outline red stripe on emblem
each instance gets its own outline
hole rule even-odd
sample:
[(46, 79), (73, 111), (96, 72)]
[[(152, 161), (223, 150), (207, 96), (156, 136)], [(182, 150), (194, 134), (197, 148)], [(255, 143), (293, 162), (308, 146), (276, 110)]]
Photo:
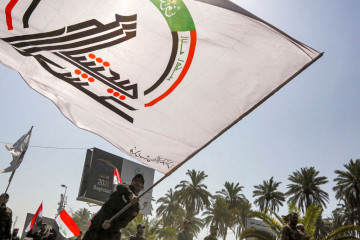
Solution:
[(190, 31), (190, 35), (191, 39), (190, 47), (188, 57), (185, 64), (183, 69), (178, 78), (174, 83), (168, 90), (158, 97), (145, 105), (145, 107), (153, 106), (154, 105), (169, 95), (181, 82), (187, 73), (190, 66), (192, 62), (195, 50), (196, 44), (196, 30), (192, 30), (194, 31)]
[(17, 4), (18, 0), (11, 0), (8, 4), (5, 9), (6, 19), (7, 24), (8, 28), (8, 30), (13, 30), (12, 22), (12, 18), (11, 13), (15, 5)]

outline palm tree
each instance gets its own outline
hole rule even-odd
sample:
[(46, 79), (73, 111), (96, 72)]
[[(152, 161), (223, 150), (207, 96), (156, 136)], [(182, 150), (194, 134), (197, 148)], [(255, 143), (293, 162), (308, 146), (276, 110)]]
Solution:
[(159, 228), (159, 232), (158, 237), (164, 240), (172, 240), (177, 238), (177, 235), (178, 233), (176, 229), (172, 227), (165, 227), (160, 229)]
[(247, 201), (245, 196), (243, 195), (245, 194), (240, 194), (240, 193), (244, 187), (242, 185), (241, 187), (239, 183), (234, 184), (236, 183), (225, 182), (224, 186), (225, 188), (220, 191), (215, 192), (219, 195), (219, 196), (224, 198), (227, 202), (229, 204), (229, 208), (232, 209), (234, 209), (240, 202)]
[(184, 221), (186, 219), (190, 221), (191, 222), (190, 231), (196, 238), (197, 236), (203, 228), (205, 224), (204, 223), (203, 219), (199, 218), (195, 216), (189, 217), (186, 212), (182, 209), (175, 214), (175, 218), (173, 226), (174, 229), (181, 230), (183, 229)]
[(185, 180), (181, 181), (174, 189), (179, 189), (178, 193), (179, 201), (185, 208), (187, 212), (187, 217), (189, 219), (197, 214), (201, 211), (206, 207), (210, 205), (210, 201), (209, 199), (213, 196), (207, 190), (207, 186), (202, 183), (207, 176), (204, 171), (197, 171), (193, 170), (188, 170), (186, 174), (190, 177), (190, 182)]
[(351, 199), (341, 199), (342, 203), (337, 204), (338, 207), (332, 212), (334, 216), (334, 220), (339, 224), (337, 225), (355, 225), (356, 219), (355, 221), (356, 215), (356, 208), (354, 208)]
[(226, 239), (227, 233), (228, 228), (229, 228), (233, 225), (234, 219), (234, 213), (230, 208), (229, 202), (228, 204), (226, 200), (226, 199), (217, 196), (213, 202), (211, 206), (209, 206), (205, 212), (202, 214), (207, 217), (204, 218), (206, 225), (214, 225), (218, 227), (219, 235), (223, 237), (224, 240)]
[(91, 219), (94, 214), (93, 214), (86, 208), (80, 208), (80, 209), (76, 211), (76, 212), (72, 214), (72, 217), (75, 222), (78, 226), (83, 232), (83, 233), (88, 229)]
[(240, 202), (233, 210), (234, 214), (234, 222), (236, 223), (233, 230), (235, 233), (236, 238), (239, 239), (242, 231), (245, 229), (246, 224), (246, 220), (251, 212), (251, 204), (247, 201), (242, 201), (244, 202)]
[(257, 197), (257, 198), (254, 202), (255, 204), (259, 206), (261, 212), (267, 213), (268, 209), (269, 209), (276, 212), (279, 210), (279, 206), (283, 206), (283, 202), (285, 202), (285, 198), (283, 193), (279, 191), (277, 191), (278, 186), (282, 183), (281, 182), (277, 182), (273, 180), (272, 176), (269, 181), (264, 180), (262, 184), (253, 186), (256, 190), (253, 191), (253, 197)]
[(336, 198), (344, 201), (348, 204), (350, 204), (353, 209), (355, 209), (357, 217), (355, 219), (358, 225), (360, 225), (360, 158), (355, 161), (351, 159), (349, 164), (345, 164), (346, 171), (336, 170), (334, 171), (338, 176), (334, 180), (337, 184), (333, 189), (336, 193)]
[(162, 217), (164, 227), (173, 226), (174, 221), (175, 217), (175, 214), (181, 209), (176, 192), (174, 193), (172, 189), (169, 189), (165, 196), (158, 199), (157, 202), (161, 204), (156, 210), (157, 215), (158, 217)]
[(327, 192), (321, 190), (320, 186), (328, 182), (327, 177), (323, 176), (318, 178), (319, 171), (316, 171), (314, 167), (309, 168), (305, 167), (298, 171), (292, 173), (294, 174), (289, 176), (288, 180), (292, 182), (292, 184), (288, 184), (287, 187), (289, 189), (286, 193), (287, 196), (291, 196), (287, 202), (296, 202), (299, 208), (303, 213), (311, 204), (319, 204), (326, 208), (326, 202), (329, 202), (329, 196)]
[[(272, 212), (273, 217), (267, 214), (260, 212), (253, 212), (249, 215), (260, 219), (268, 226), (268, 230), (259, 229), (253, 228), (249, 228), (243, 231), (240, 237), (242, 239), (252, 237), (256, 239), (263, 240), (276, 240), (281, 238), (281, 229), (284, 227), (285, 223), (284, 219), (276, 214), (277, 213)], [(322, 211), (322, 206), (314, 204), (308, 207), (304, 216), (299, 215), (299, 223), (303, 224), (305, 228), (305, 238), (312, 240), (315, 240), (315, 235), (316, 223), (321, 215)], [(353, 232), (360, 230), (359, 226), (350, 225), (346, 225), (339, 228), (333, 231), (319, 240), (344, 240), (349, 239), (353, 240), (358, 239)], [(294, 207), (290, 205), (289, 212), (294, 211)], [(295, 212), (297, 211), (295, 208)]]
[(255, 228), (248, 228), (242, 231), (240, 235), (240, 239), (249, 238), (253, 237), (253, 238), (261, 240), (273, 240), (280, 239), (281, 231), (281, 230), (285, 225), (285, 220), (275, 213), (273, 217), (265, 213), (258, 211), (254, 211), (249, 214), (249, 217), (253, 218), (257, 218), (261, 220), (268, 228), (267, 230), (263, 229)]
[(135, 235), (137, 232), (137, 224), (141, 224), (145, 225), (145, 229), (143, 235), (146, 239), (151, 240), (160, 240), (157, 236), (159, 232), (160, 228), (160, 221), (159, 221), (155, 219), (151, 219), (148, 217), (140, 214), (124, 228), (120, 231), (122, 232), (121, 239), (126, 240), (130, 238), (130, 236)]

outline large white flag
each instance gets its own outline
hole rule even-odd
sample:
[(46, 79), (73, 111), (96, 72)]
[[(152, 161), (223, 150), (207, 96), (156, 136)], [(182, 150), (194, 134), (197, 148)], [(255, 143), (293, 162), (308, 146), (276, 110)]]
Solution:
[(66, 117), (79, 127), (98, 134), (132, 157), (165, 174), (192, 156), (268, 98), (322, 55), (318, 52), (280, 31), (228, 0), (124, 0), (120, 1), (106, 0), (49, 0), (45, 1), (1, 1), (1, 20), (0, 62), (18, 71), (32, 88), (52, 100)]
[(32, 130), (32, 126), (28, 133), (22, 136), (14, 145), (10, 145), (10, 144), (5, 145), (6, 149), (12, 154), (13, 160), (10, 162), (10, 166), (4, 169), (0, 170), (0, 173), (11, 172), (16, 170), (22, 162), (27, 149), (28, 149), (30, 139)]
[(75, 222), (65, 210), (64, 208), (56, 218), (55, 220), (59, 227), (59, 231), (64, 238), (72, 238), (70, 237), (80, 236), (80, 230)]

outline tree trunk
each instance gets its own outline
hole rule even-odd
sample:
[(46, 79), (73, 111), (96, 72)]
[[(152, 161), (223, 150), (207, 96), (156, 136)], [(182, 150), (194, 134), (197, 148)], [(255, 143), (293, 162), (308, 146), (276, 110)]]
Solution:
[(264, 212), (266, 215), (268, 208), (268, 201), (266, 201)]
[(304, 212), (305, 213), (307, 208), (311, 205), (310, 197), (309, 194), (306, 194), (306, 201), (305, 206), (306, 208)]
[(227, 232), (227, 226), (225, 226), (225, 230), (223, 240), (226, 240)]
[(357, 219), (357, 225), (360, 225), (360, 188), (359, 190), (360, 186), (357, 186), (357, 183), (355, 183), (356, 200), (357, 210), (357, 216), (356, 221)]

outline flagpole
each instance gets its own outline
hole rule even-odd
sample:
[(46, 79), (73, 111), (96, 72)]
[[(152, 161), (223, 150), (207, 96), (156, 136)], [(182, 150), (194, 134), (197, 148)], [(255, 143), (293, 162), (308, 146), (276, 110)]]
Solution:
[[(9, 182), (7, 187), (5, 191), (6, 194), (7, 192), (9, 187), (15, 173), (16, 169), (12, 172), (12, 173), (9, 179)], [(26, 148), (21, 154), (19, 158), (20, 159), (22, 159), (24, 156), (27, 150), (28, 146), (26, 146)], [(27, 134), (32, 131), (33, 127), (32, 125), (31, 128), (28, 132)], [(29, 143), (29, 142), (27, 143), (28, 145)], [(28, 140), (30, 141), (30, 139)]]
[[(196, 154), (197, 152), (190, 156), (184, 161), (177, 165), (171, 170), (167, 173), (160, 179), (146, 190), (140, 195), (137, 197), (140, 199), (142, 197), (152, 189), (169, 176), (179, 168)], [(117, 213), (109, 220), (107, 222), (111, 223), (114, 219), (118, 217), (135, 203), (131, 202), (128, 204)], [(106, 229), (105, 227), (104, 229)]]
[(7, 187), (5, 191), (6, 194), (7, 192), (11, 182), (16, 170), (14, 170), (11, 175), (9, 179), (9, 182)]
[[(246, 112), (234, 121), (228, 126), (220, 132), (213, 138), (209, 141), (207, 143), (192, 154), (188, 156), (185, 160), (176, 166), (170, 171), (167, 173), (153, 185), (140, 195), (137, 197), (140, 198), (174, 172), (190, 159), (207, 146), (222, 134), (225, 132), (247, 115), (260, 105), (271, 96), (278, 91), (289, 82), (307, 68), (311, 65), (321, 57), (322, 57), (324, 53), (322, 52), (317, 56), (306, 64), (299, 70), (296, 72), (291, 76), (282, 84), (265, 97)], [(116, 218), (119, 216), (130, 207), (134, 204), (131, 202), (127, 205), (116, 214), (109, 220), (104, 222), (110, 223)], [(106, 230), (107, 228), (102, 227)], [(103, 226), (107, 226), (105, 225), (103, 224)]]

